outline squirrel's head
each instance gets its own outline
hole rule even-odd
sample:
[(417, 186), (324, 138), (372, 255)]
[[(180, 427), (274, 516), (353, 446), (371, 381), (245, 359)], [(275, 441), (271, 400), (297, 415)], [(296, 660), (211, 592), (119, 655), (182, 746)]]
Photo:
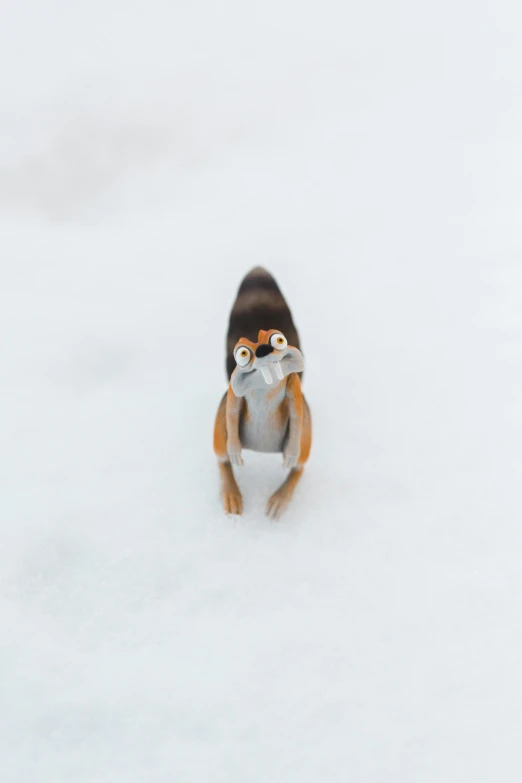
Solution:
[(245, 338), (240, 338), (234, 349), (233, 353), (236, 363), (236, 367), (231, 378), (232, 388), (236, 396), (243, 396), (249, 389), (264, 389), (277, 383), (293, 372), (301, 372), (304, 368), (304, 359), (299, 349), (288, 345), (286, 338), (279, 330), (273, 329), (266, 331), (260, 330), (257, 344)]

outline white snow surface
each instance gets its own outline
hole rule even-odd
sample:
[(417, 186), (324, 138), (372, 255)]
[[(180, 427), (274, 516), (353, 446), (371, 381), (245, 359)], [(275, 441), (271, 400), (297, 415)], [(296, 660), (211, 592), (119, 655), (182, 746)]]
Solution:
[[(1, 458), (0, 533), (0, 777), (3, 783), (436, 783), (518, 783), (522, 778), (522, 231), (522, 6), (517, 2), (274, 2), (39, 2), (3, 0), (0, 14)], [(247, 454), (239, 476), (247, 511), (241, 520), (222, 514), (211, 442), (214, 413), (225, 387), (224, 340), (229, 310), (242, 275), (259, 263), (273, 271), (294, 311), (307, 363), (304, 386), (313, 413), (314, 441), (310, 463), (287, 516), (274, 525), (264, 518), (265, 502), (284, 476), (280, 456)]]

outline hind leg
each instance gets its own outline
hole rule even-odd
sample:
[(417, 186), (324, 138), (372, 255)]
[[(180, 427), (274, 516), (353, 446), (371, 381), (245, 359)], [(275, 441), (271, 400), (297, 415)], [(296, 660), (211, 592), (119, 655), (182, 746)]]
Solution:
[(304, 469), (303, 467), (296, 467), (291, 470), (287, 478), (275, 493), (269, 499), (266, 512), (267, 516), (272, 519), (278, 519), (287, 507), (293, 495), (295, 488), (301, 477)]
[(226, 402), (226, 394), (220, 404), (216, 416), (214, 432), (214, 450), (218, 459), (218, 465), (220, 474), (221, 490), (221, 494), (225, 513), (230, 514), (242, 514), (243, 510), (243, 502), (240, 490), (235, 479), (232, 467), (227, 450)]
[(241, 515), (243, 512), (243, 501), (242, 496), (234, 476), (232, 466), (230, 462), (220, 462), (219, 466), (221, 481), (221, 492), (224, 510), (228, 514), (236, 514)]
[(267, 516), (273, 519), (278, 519), (288, 506), (291, 500), (296, 487), (304, 471), (304, 466), (309, 457), (311, 446), (311, 417), (308, 405), (303, 396), (303, 416), (301, 440), (300, 451), (296, 467), (292, 469), (284, 482), (269, 499), (266, 511)]

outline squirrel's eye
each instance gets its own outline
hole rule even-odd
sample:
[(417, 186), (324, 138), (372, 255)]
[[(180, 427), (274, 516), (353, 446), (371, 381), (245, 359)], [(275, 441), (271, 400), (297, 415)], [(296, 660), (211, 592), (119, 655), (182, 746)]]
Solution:
[(278, 350), (284, 350), (287, 346), (287, 341), (285, 337), (281, 334), (276, 333), (271, 336), (270, 341), (272, 347)]
[(235, 353), (235, 360), (238, 365), (242, 367), (246, 366), (249, 362), (251, 358), (251, 353), (249, 349), (243, 346), (238, 348)]

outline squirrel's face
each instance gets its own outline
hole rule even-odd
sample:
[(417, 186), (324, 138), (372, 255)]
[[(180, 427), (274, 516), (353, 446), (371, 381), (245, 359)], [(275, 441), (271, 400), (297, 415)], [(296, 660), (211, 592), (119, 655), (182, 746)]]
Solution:
[(246, 338), (240, 338), (234, 349), (234, 356), (236, 363), (235, 376), (251, 373), (255, 373), (255, 379), (259, 378), (259, 385), (256, 381), (256, 388), (262, 388), (282, 380), (291, 372), (298, 372), (303, 369), (304, 363), (301, 353), (297, 348), (288, 345), (285, 337), (280, 331), (273, 329), (266, 331), (260, 330), (258, 337), (258, 342), (254, 343)]

